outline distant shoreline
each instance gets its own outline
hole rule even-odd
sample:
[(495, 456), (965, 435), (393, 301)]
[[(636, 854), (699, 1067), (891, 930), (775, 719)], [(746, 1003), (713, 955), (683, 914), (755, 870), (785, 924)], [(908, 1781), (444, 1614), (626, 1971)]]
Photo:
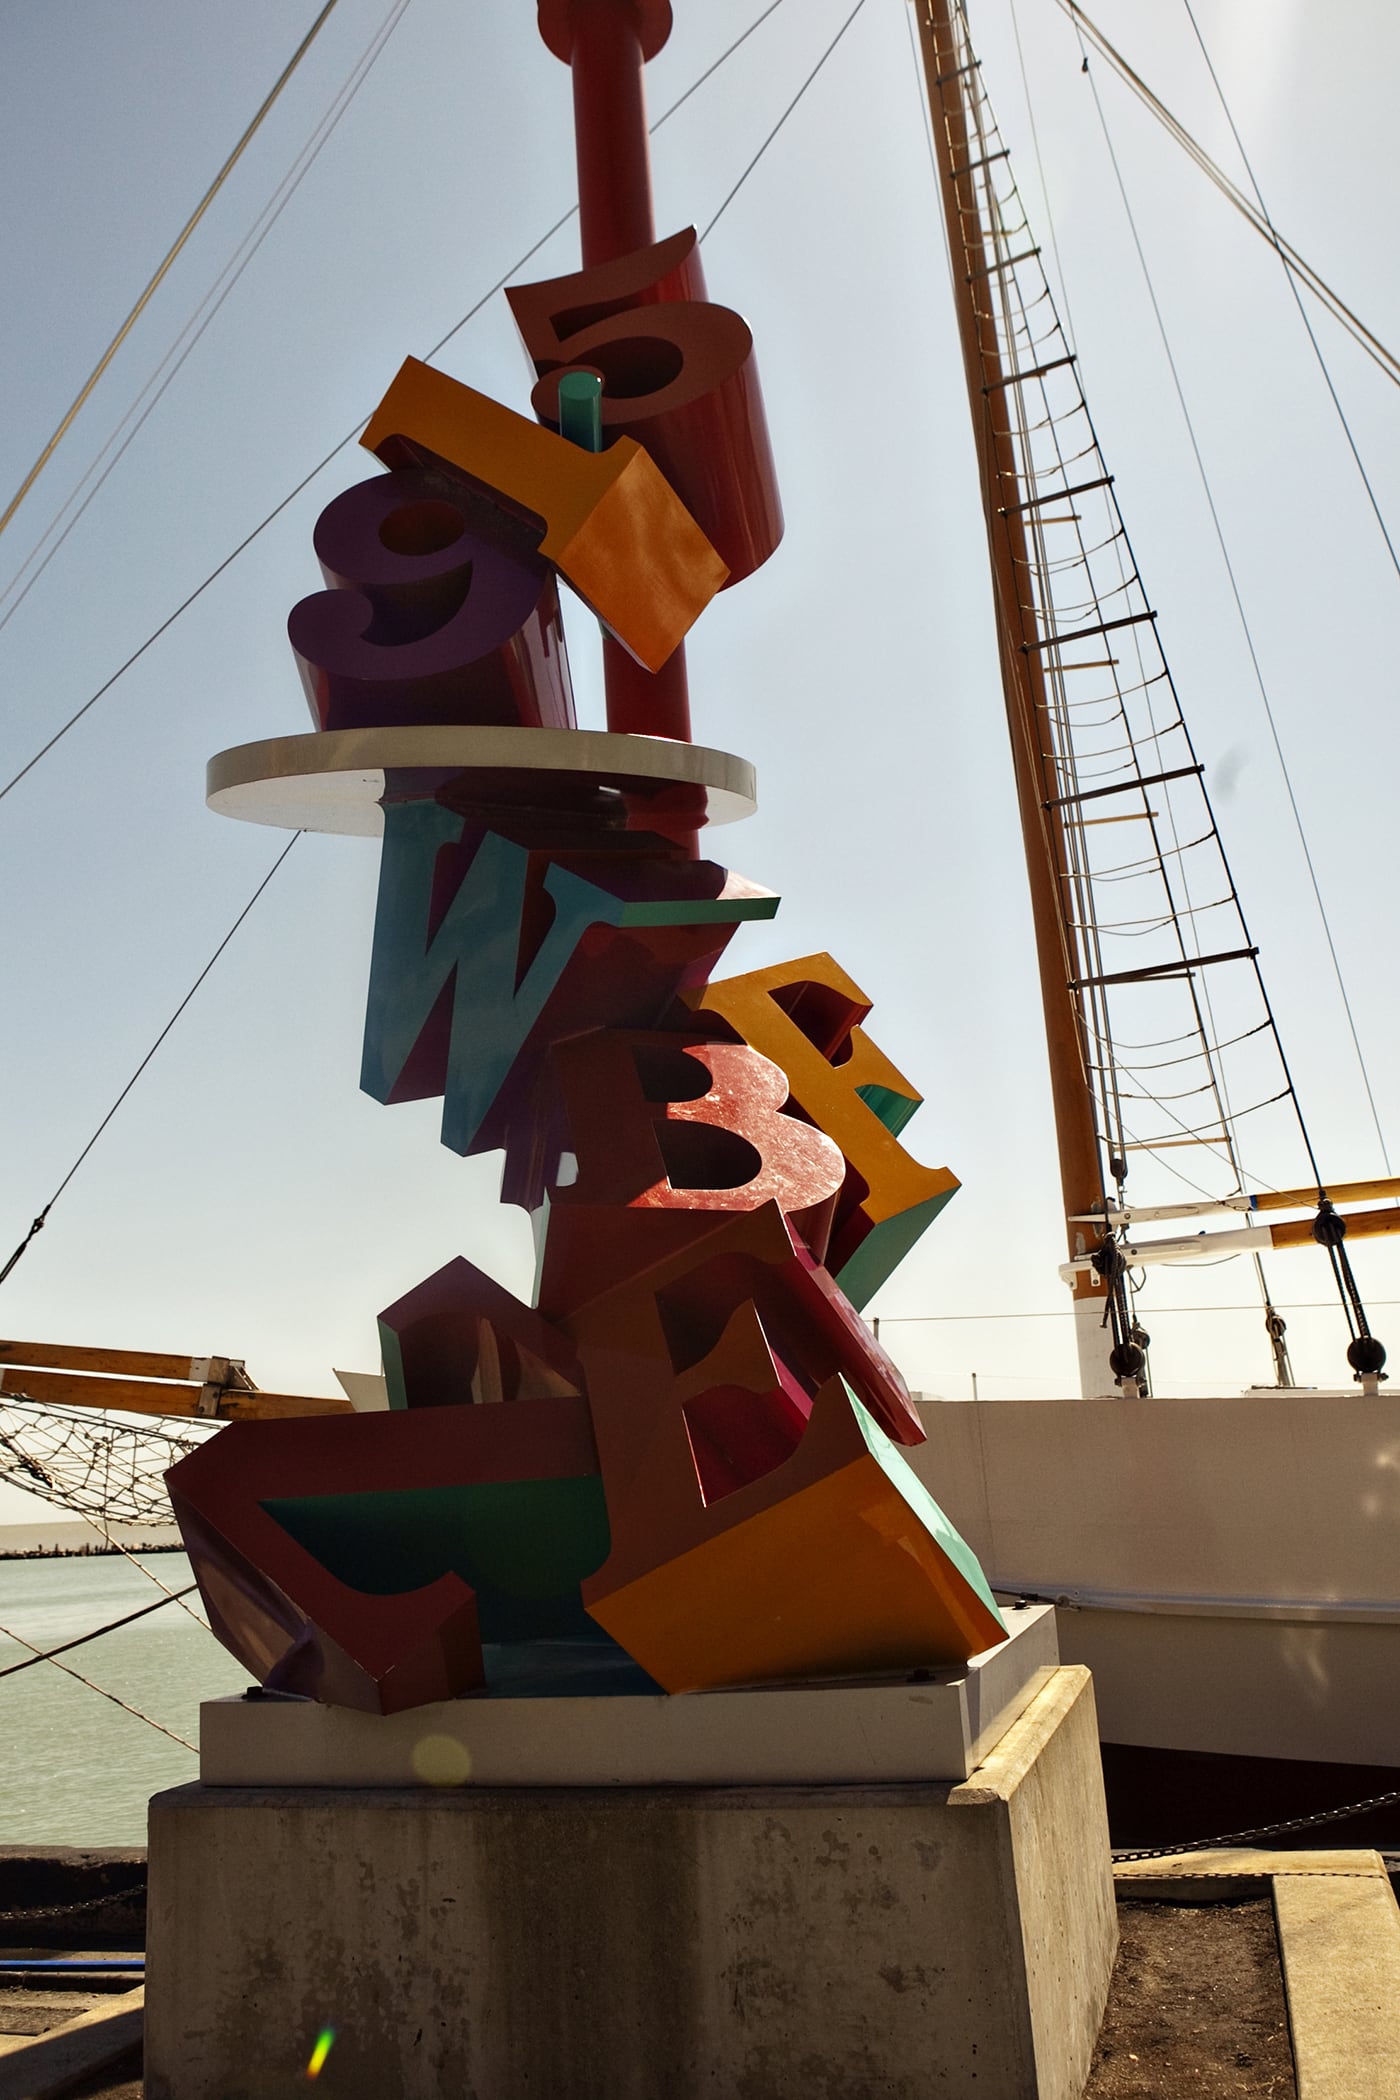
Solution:
[(183, 1542), (178, 1540), (170, 1543), (142, 1543), (135, 1545), (122, 1546), (99, 1542), (73, 1547), (39, 1545), (26, 1548), (0, 1548), (0, 1561), (110, 1556), (125, 1557), (132, 1553), (146, 1554), (183, 1552)]

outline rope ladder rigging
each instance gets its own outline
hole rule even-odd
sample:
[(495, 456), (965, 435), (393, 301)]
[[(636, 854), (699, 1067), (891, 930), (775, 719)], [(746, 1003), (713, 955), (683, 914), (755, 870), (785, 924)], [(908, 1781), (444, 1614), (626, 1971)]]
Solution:
[[(1295, 1204), (1317, 1210), (1310, 1235), (1327, 1249), (1352, 1339), (1347, 1355), (1357, 1378), (1380, 1376), (1385, 1353), (1370, 1331), (1298, 1099), (1206, 784), (1084, 393), (1077, 355), (1066, 335), (971, 42), (964, 0), (919, 0), (919, 23), (987, 514), (1012, 741), (1021, 771), (1021, 813), (1032, 883), (1049, 901), (1036, 926), (1055, 1074), (1054, 1003), (1069, 994), (1074, 1048), (1063, 1054), (1055, 1090), (1057, 1122), (1085, 1120), (1078, 1172), (1067, 1172), (1063, 1126), (1060, 1153), (1070, 1225), (1100, 1231), (1097, 1246), (1071, 1240), (1071, 1273), (1093, 1269), (1107, 1288), (1115, 1378), (1143, 1377), (1131, 1272), (1150, 1248), (1129, 1245), (1128, 1223), (1159, 1208), (1236, 1209), (1269, 1186), (1251, 1162), (1265, 1159), (1297, 1184)], [(1257, 1251), (1283, 1242), (1277, 1229), (1207, 1236), (1211, 1244), (1254, 1253), (1276, 1373), (1292, 1375)], [(1352, 1219), (1361, 1231), (1395, 1229), (1400, 1213), (1382, 1210)], [(1186, 1259), (1194, 1243), (1177, 1239), (1159, 1258)], [(1057, 965), (1047, 970), (1047, 919)]]

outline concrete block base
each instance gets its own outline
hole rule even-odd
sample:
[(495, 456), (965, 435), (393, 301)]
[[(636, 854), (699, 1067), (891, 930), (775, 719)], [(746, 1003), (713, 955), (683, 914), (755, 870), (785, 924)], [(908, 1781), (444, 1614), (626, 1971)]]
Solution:
[(318, 2032), (334, 2029), (326, 2090), (362, 2100), (796, 2100), (914, 2100), (941, 2093), (980, 2100), (1081, 2100), (1116, 1947), (1114, 1900), (1092, 1691), (1086, 1670), (1060, 1668), (962, 1784), (421, 1789), (185, 1787), (154, 1797), (150, 1817), (146, 2075), (147, 2100), (254, 2100), (299, 2088)]

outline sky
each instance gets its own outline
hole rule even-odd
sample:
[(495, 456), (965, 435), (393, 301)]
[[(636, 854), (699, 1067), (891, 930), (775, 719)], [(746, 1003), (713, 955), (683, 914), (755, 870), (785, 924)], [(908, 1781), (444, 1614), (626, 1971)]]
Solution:
[[(869, 1309), (914, 1388), (954, 1398), (1070, 1393), (1075, 1377), (1046, 1077), (971, 436), (905, 0), (869, 0), (705, 241), (710, 292), (754, 327), (789, 529), (771, 563), (708, 610), (689, 647), (696, 738), (756, 762), (760, 813), (708, 849), (784, 898), (779, 916), (730, 948), (733, 970), (828, 949), (875, 1002), (869, 1031), (926, 1095), (905, 1142), (963, 1190)], [(530, 0), (411, 0), (355, 98), (80, 520), (0, 630), (1, 786), (374, 406), (405, 353), (424, 354), (507, 272), (527, 281), (577, 266), (573, 225), (512, 269), (574, 197), (568, 74), (538, 42)], [(356, 1087), (378, 852), (366, 841), (304, 836), (0, 1291), (0, 1329), (15, 1338), (240, 1356), (267, 1389), (331, 1392), (333, 1367), (374, 1369), (376, 1312), (458, 1252), (526, 1295), (531, 1267), (528, 1221), (497, 1204), (498, 1159), (458, 1160), (438, 1145), (436, 1103), (380, 1108)], [(319, 584), (310, 531), (329, 498), (373, 469), (347, 445), (0, 804), (0, 1255), (21, 1239), (283, 845), (280, 835), (205, 810), (203, 766), (221, 748), (309, 727), (284, 628), (289, 606)], [(1235, 564), (1387, 1135), (1400, 1165), (1392, 840), (1400, 739), (1393, 633), (1399, 584), (1277, 261), (1097, 60), (1094, 74)], [(974, 0), (971, 26), (1032, 221), (1052, 227), (1085, 387), (1207, 776), (1315, 1139), (1332, 1178), (1368, 1176), (1382, 1165), (1300, 848), (1073, 30), (1055, 0)], [(0, 180), (3, 184), (0, 493), (16, 488), (315, 13), (311, 4), (53, 0), (0, 13)], [(1196, 0), (1196, 16), (1276, 224), (1386, 342), (1400, 341), (1392, 84), (1400, 67), (1400, 14), (1380, 0), (1338, 0), (1322, 38), (1299, 0)], [(3, 595), (256, 226), (389, 13), (388, 0), (344, 0), (0, 541)], [(850, 11), (852, 0), (785, 0), (656, 135), (658, 232), (712, 219)], [(1270, 1369), (1251, 1272), (1244, 1262), (1156, 1271), (1144, 1304), (1159, 1391), (1234, 1391)], [(1095, 0), (1095, 20), (1230, 173), (1240, 165), (1183, 1)], [(1385, 378), (1324, 317), (1317, 333), (1383, 512), (1400, 529), (1400, 405)], [(763, 11), (762, 0), (677, 0), (674, 36), (647, 72), (651, 113), (665, 111)], [(1337, 1384), (1345, 1335), (1319, 1253), (1274, 1260), (1302, 1382)], [(528, 372), (499, 292), (442, 352), (442, 368), (525, 410)], [(1400, 1350), (1400, 1258), (1386, 1241), (1353, 1249), (1376, 1329)], [(581, 721), (602, 724), (594, 628), (569, 619)], [(0, 1522), (28, 1514), (27, 1498), (2, 1490)]]

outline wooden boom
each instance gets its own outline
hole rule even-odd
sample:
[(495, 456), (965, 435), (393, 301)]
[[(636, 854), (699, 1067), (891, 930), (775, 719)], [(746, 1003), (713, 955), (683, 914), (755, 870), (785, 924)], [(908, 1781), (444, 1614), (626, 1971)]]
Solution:
[(260, 1392), (240, 1360), (221, 1357), (192, 1358), (162, 1353), (0, 1340), (0, 1394), (47, 1404), (114, 1409), (122, 1412), (219, 1420), (256, 1420), (353, 1412), (348, 1399)]

